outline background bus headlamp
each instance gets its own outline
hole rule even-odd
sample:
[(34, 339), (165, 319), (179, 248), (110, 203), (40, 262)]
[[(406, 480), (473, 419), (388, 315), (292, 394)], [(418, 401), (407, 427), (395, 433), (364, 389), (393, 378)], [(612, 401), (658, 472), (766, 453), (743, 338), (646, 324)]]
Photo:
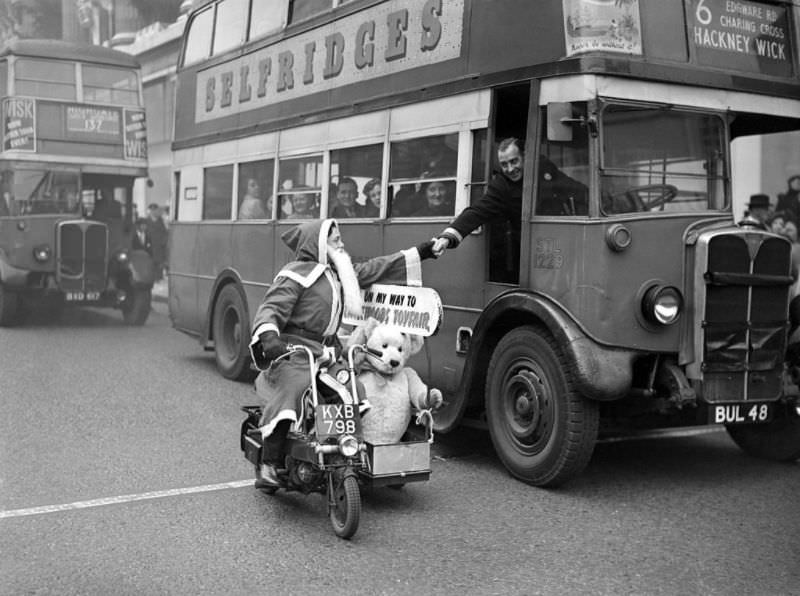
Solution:
[(677, 321), (683, 309), (683, 298), (679, 290), (673, 286), (655, 285), (647, 290), (642, 300), (642, 312), (645, 318), (650, 322), (662, 325), (671, 325)]
[(34, 259), (38, 262), (42, 263), (48, 261), (52, 254), (52, 248), (48, 245), (39, 245), (33, 248), (33, 253)]
[(118, 262), (120, 263), (124, 263), (128, 261), (128, 254), (126, 251), (122, 250), (122, 251), (118, 252), (115, 257)]

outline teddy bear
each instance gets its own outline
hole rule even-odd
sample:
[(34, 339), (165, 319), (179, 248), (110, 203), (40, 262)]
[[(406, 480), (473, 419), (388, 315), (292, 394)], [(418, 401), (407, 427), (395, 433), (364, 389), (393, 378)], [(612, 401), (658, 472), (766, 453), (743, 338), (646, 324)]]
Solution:
[(414, 369), (405, 366), (410, 357), (421, 350), (424, 340), (420, 335), (406, 333), (394, 327), (379, 323), (375, 318), (369, 318), (355, 329), (347, 340), (347, 347), (357, 344), (367, 345), (371, 353), (360, 352), (356, 361), (359, 370), (358, 377), (365, 390), (365, 396), (371, 407), (361, 418), (364, 440), (373, 444), (399, 443), (410, 422), (413, 411), (428, 408), (438, 408), (442, 403), (442, 394), (437, 388), (429, 390)]

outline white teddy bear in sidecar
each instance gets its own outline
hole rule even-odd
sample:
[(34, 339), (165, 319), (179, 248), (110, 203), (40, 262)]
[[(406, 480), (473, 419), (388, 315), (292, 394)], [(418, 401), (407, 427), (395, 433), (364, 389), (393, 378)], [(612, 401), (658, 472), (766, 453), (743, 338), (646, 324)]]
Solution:
[(429, 390), (414, 369), (405, 366), (410, 357), (420, 351), (423, 345), (423, 339), (420, 335), (409, 334), (392, 327), (381, 324), (373, 318), (369, 318), (355, 329), (347, 341), (347, 345), (365, 344), (374, 354), (359, 354), (358, 378), (365, 388), (365, 397), (372, 406), (362, 417), (363, 439), (373, 444), (398, 443), (410, 423), (412, 413), (417, 410), (438, 407), (442, 404), (442, 394), (437, 388)]

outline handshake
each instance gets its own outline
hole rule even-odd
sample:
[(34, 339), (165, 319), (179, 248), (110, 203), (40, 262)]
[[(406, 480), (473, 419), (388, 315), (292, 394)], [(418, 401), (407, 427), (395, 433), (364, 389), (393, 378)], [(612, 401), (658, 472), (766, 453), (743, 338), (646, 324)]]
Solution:
[(421, 259), (424, 260), (431, 258), (438, 258), (443, 254), (446, 248), (454, 247), (457, 243), (447, 236), (439, 236), (418, 245), (417, 248)]

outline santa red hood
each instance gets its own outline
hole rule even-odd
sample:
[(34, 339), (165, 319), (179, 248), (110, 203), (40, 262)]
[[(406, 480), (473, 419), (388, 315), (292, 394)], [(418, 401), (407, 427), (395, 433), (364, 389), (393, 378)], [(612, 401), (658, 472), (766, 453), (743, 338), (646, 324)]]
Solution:
[(311, 261), (320, 263), (324, 265), (328, 265), (327, 246), (327, 238), (334, 227), (339, 228), (335, 219), (325, 219), (306, 222), (298, 225), (286, 231), (281, 237), (283, 241), (293, 252), (297, 261)]

